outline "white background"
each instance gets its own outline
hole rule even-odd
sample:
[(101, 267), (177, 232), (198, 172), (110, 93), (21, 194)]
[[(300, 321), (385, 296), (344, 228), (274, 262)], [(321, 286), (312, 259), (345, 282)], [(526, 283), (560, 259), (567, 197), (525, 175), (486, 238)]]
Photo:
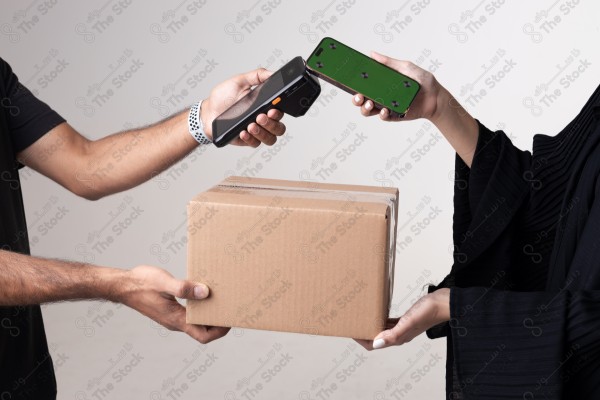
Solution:
[[(212, 86), (237, 73), (263, 66), (275, 70), (297, 54), (307, 58), (320, 38), (330, 35), (364, 53), (374, 50), (433, 69), (437, 77), (475, 117), (492, 129), (504, 129), (518, 146), (529, 150), (534, 133), (555, 134), (575, 115), (598, 84), (600, 76), (598, 44), (600, 3), (593, 1), (335, 1), (195, 1), (145, 2), (138, 0), (111, 0), (91, 2), (37, 0), (5, 3), (0, 21), (0, 53), (12, 66), (21, 81), (89, 138), (100, 138), (108, 134), (157, 121), (207, 96)], [(94, 202), (80, 199), (30, 169), (21, 170), (32, 252), (36, 255), (84, 261), (127, 269), (142, 263), (161, 266), (179, 277), (185, 277), (185, 246), (179, 251), (173, 242), (185, 236), (185, 207), (188, 200), (230, 174), (373, 185), (392, 185), (400, 188), (399, 241), (405, 242), (397, 256), (393, 315), (398, 316), (423, 293), (424, 284), (441, 281), (451, 266), (452, 185), (454, 154), (448, 143), (435, 139), (437, 131), (425, 121), (389, 123), (363, 118), (351, 104), (350, 95), (322, 82), (322, 95), (305, 118), (286, 117), (287, 139), (276, 147), (208, 149), (195, 154), (138, 188)], [(57, 374), (60, 399), (222, 399), (364, 399), (443, 398), (444, 387), (445, 340), (429, 341), (423, 336), (402, 347), (367, 353), (350, 340), (235, 329), (224, 339), (204, 346), (179, 333), (169, 332), (132, 311), (111, 303), (76, 302), (43, 306), (43, 312)], [(369, 137), (342, 163), (336, 152), (351, 147), (353, 135), (337, 143), (349, 126)], [(311, 166), (319, 156), (338, 167), (329, 174)], [(428, 206), (439, 207), (442, 213), (429, 222)], [(403, 177), (394, 169), (409, 163), (412, 168)], [(128, 220), (135, 207), (143, 210), (137, 219)], [(116, 225), (131, 222), (118, 236)], [(203, 74), (209, 59), (216, 67)], [(115, 241), (102, 247), (110, 234)], [(276, 367), (283, 358), (289, 359), (283, 367)], [(559, 91), (553, 100), (543, 96)], [(428, 225), (419, 231), (418, 222)]]

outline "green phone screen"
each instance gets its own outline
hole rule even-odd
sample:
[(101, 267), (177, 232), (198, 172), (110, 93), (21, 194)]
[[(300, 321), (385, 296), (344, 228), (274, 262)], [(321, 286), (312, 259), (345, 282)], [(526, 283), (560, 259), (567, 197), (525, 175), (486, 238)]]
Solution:
[(353, 94), (360, 93), (375, 102), (379, 108), (384, 107), (400, 115), (405, 114), (419, 90), (420, 85), (414, 80), (331, 38), (326, 37), (317, 46), (307, 61), (307, 66), (320, 77), (341, 88)]

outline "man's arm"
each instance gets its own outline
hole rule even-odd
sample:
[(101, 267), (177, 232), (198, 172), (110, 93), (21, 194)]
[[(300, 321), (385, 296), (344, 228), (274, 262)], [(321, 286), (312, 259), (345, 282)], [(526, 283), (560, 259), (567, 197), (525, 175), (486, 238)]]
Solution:
[[(89, 199), (96, 199), (134, 187), (158, 174), (180, 160), (192, 151), (198, 144), (188, 132), (188, 109), (166, 120), (151, 126), (111, 135), (95, 141), (89, 140), (81, 135), (67, 123), (60, 124), (19, 154), (19, 161), (54, 180), (74, 193)], [(252, 86), (262, 83), (271, 73), (263, 69), (259, 69), (232, 78), (216, 86), (202, 105), (201, 116), (207, 136), (212, 137), (212, 120), (249, 91)], [(277, 138), (285, 132), (285, 126), (279, 121), (284, 114), (277, 110), (270, 110), (267, 115), (262, 114), (257, 117), (257, 122), (250, 124), (234, 143), (257, 147), (261, 142), (270, 145), (274, 144)]]
[(0, 306), (21, 305), (80, 299), (103, 299), (127, 305), (171, 330), (182, 331), (204, 344), (227, 334), (228, 328), (213, 327), (185, 324), (185, 309), (175, 298), (202, 299), (209, 295), (209, 289), (205, 285), (188, 281), (175, 279), (172, 275), (161, 269), (148, 266), (139, 266), (130, 270), (125, 270), (57, 260), (46, 259), (0, 250), (0, 287), (2, 291), (0, 298)]

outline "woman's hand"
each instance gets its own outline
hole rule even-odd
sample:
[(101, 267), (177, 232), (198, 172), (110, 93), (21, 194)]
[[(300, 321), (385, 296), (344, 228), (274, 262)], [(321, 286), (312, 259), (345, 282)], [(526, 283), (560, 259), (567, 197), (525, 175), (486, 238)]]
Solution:
[(356, 341), (368, 350), (378, 349), (394, 345), (401, 345), (408, 342), (428, 329), (443, 322), (450, 321), (450, 289), (442, 288), (421, 298), (401, 317), (397, 320), (390, 320), (391, 323), (397, 321), (396, 325), (378, 334), (373, 341), (361, 340)]
[(370, 100), (366, 100), (362, 94), (355, 95), (352, 100), (354, 105), (361, 107), (361, 113), (365, 116), (379, 115), (382, 120), (387, 121), (412, 120), (420, 118), (429, 119), (440, 131), (462, 159), (467, 166), (471, 166), (479, 135), (479, 127), (476, 121), (438, 81), (431, 73), (410, 62), (398, 60), (373, 52), (371, 57), (377, 61), (419, 82), (421, 87), (404, 118), (393, 117), (387, 108), (379, 110), (374, 107), (374, 103)]
[(353, 104), (361, 107), (361, 113), (365, 116), (379, 115), (382, 120), (387, 121), (412, 120), (420, 118), (432, 119), (437, 109), (437, 102), (441, 87), (435, 78), (433, 74), (408, 61), (404, 61), (385, 56), (372, 51), (371, 57), (375, 60), (415, 80), (420, 84), (421, 88), (412, 103), (409, 110), (403, 118), (392, 116), (388, 108), (378, 109), (374, 108), (374, 103), (370, 100), (366, 100), (362, 94), (358, 94), (353, 97)]

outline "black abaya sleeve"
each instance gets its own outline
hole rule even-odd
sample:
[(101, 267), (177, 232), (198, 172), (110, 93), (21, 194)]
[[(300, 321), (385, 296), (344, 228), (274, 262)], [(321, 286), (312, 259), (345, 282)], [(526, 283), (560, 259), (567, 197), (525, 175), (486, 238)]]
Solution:
[(454, 360), (454, 387), (458, 387), (464, 398), (575, 399), (600, 399), (600, 130), (595, 122), (589, 124), (589, 133), (586, 137), (585, 147), (570, 176), (558, 221), (557, 238), (554, 244), (547, 288), (543, 291), (527, 292), (503, 291), (491, 287), (451, 288), (451, 343)]
[[(518, 237), (513, 234), (517, 227), (511, 221), (523, 205), (527, 197), (528, 187), (527, 175), (531, 168), (531, 153), (515, 147), (505, 133), (501, 131), (494, 132), (479, 123), (479, 138), (470, 169), (457, 154), (455, 163), (454, 206), (453, 224), (454, 262), (450, 274), (438, 285), (429, 287), (429, 292), (442, 288), (480, 286), (490, 286), (494, 281), (498, 287), (505, 288), (508, 277), (504, 266), (515, 261), (514, 256), (510, 251)], [(430, 339), (448, 335), (448, 324), (441, 324), (427, 331)], [(493, 249), (488, 249), (493, 242)]]
[(596, 399), (600, 398), (600, 183), (600, 86), (577, 117), (555, 137), (538, 135), (534, 141), (533, 156), (514, 147), (504, 133), (490, 131), (480, 125), (480, 136), (471, 171), (457, 157), (456, 166), (454, 232), (454, 263), (450, 274), (430, 292), (440, 287), (451, 287), (451, 323), (428, 330), (429, 337), (448, 336), (447, 393), (451, 399)]

